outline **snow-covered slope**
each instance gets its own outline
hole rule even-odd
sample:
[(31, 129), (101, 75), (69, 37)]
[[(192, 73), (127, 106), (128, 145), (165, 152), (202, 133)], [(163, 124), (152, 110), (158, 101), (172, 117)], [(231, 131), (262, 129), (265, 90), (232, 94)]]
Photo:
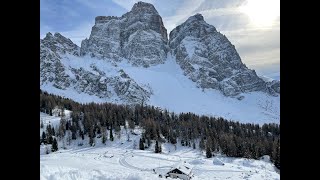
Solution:
[[(179, 142), (176, 146), (169, 143), (162, 144), (162, 154), (154, 154), (154, 142), (150, 148), (143, 151), (136, 149), (134, 143), (138, 148), (138, 143), (141, 136), (141, 130), (138, 126), (134, 130), (135, 134), (131, 134), (122, 127), (119, 135), (115, 135), (115, 140), (112, 142), (108, 140), (105, 145), (101, 143), (101, 138), (95, 138), (95, 147), (89, 147), (87, 136), (84, 140), (79, 139), (71, 141), (70, 146), (66, 141), (63, 143), (62, 140), (58, 141), (59, 151), (48, 154), (45, 153), (46, 145), (40, 145), (40, 179), (43, 180), (107, 180), (143, 180), (164, 179), (164, 174), (178, 163), (186, 162), (192, 165), (193, 180), (223, 179), (238, 180), (242, 179), (255, 180), (279, 180), (280, 176), (273, 164), (269, 160), (269, 156), (263, 156), (263, 160), (256, 160), (241, 158), (236, 158), (226, 157), (220, 154), (216, 154), (214, 158), (205, 158), (205, 154), (200, 152), (198, 148), (194, 150), (191, 147), (181, 146)], [(59, 117), (55, 117), (40, 113), (43, 120), (47, 120), (53, 123), (59, 123)], [(130, 137), (130, 141), (127, 141), (127, 132)], [(64, 143), (66, 149), (61, 148)], [(82, 142), (83, 146), (77, 146)], [(159, 178), (161, 174), (163, 178)]]
[[(105, 72), (107, 77), (116, 75), (121, 69), (130, 77), (135, 80), (137, 87), (142, 87), (150, 94), (149, 98), (145, 97), (145, 103), (161, 107), (176, 112), (191, 112), (208, 115), (224, 117), (231, 120), (237, 120), (243, 122), (253, 122), (261, 124), (271, 122), (279, 123), (280, 110), (280, 97), (274, 97), (262, 92), (254, 92), (242, 94), (244, 98), (241, 100), (234, 98), (224, 96), (220, 91), (211, 89), (203, 90), (197, 87), (197, 84), (186, 77), (180, 67), (169, 54), (165, 63), (147, 68), (131, 66), (129, 62), (122, 62), (115, 64), (88, 57), (82, 58), (71, 56), (64, 58), (61, 62), (67, 70), (74, 68), (92, 72), (92, 64), (96, 67), (98, 71)], [(56, 89), (51, 83), (41, 85), (41, 89), (51, 93), (67, 97), (83, 103), (88, 102), (107, 102), (122, 103), (130, 102), (130, 99), (125, 96), (121, 99), (115, 94), (108, 97), (99, 97), (95, 95), (90, 95), (86, 93), (79, 93), (72, 87), (65, 90)], [(136, 89), (128, 92), (139, 92)], [(135, 96), (143, 94), (141, 93)]]

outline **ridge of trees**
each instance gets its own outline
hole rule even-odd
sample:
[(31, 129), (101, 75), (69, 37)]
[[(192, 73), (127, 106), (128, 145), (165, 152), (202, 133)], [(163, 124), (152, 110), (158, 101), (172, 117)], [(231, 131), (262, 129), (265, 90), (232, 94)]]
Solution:
[[(132, 130), (137, 126), (143, 127), (144, 131), (139, 142), (139, 149), (144, 149), (150, 147), (151, 143), (155, 142), (160, 145), (155, 147), (155, 152), (161, 153), (161, 144), (165, 142), (175, 144), (179, 143), (184, 146), (205, 151), (207, 157), (212, 157), (215, 153), (220, 152), (230, 157), (240, 157), (257, 159), (264, 155), (269, 155), (276, 167), (280, 169), (280, 124), (270, 123), (261, 125), (250, 123), (242, 123), (234, 121), (229, 121), (221, 117), (211, 117), (203, 115), (198, 115), (189, 112), (176, 114), (153, 106), (139, 105), (121, 105), (109, 103), (86, 103), (84, 104), (76, 102), (70, 99), (55, 95), (49, 94), (40, 90), (40, 111), (52, 115), (52, 110), (56, 107), (72, 111), (71, 118), (67, 121), (62, 113), (59, 129), (54, 133), (59, 137), (64, 137), (67, 130), (72, 132), (72, 140), (80, 137), (84, 140), (84, 136), (88, 136), (92, 146), (94, 143), (93, 138), (99, 135), (104, 137), (104, 143), (107, 139), (112, 141), (114, 138), (113, 133), (119, 133), (121, 125)], [(46, 134), (40, 138), (40, 143), (43, 142), (47, 143), (49, 140)], [(52, 127), (47, 129), (47, 133), (54, 131)], [(108, 139), (106, 135), (106, 130), (110, 132)]]

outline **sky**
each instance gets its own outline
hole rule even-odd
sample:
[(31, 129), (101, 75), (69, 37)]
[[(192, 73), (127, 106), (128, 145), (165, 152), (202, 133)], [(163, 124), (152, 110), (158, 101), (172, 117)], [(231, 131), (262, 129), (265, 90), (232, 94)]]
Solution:
[[(244, 63), (251, 69), (255, 69), (258, 75), (262, 75), (280, 80), (280, 0), (144, 0), (144, 2), (152, 3), (162, 17), (163, 21), (168, 33), (177, 26), (181, 24), (189, 17), (197, 13), (202, 14), (206, 22), (216, 27), (216, 29), (227, 37), (235, 47)], [(89, 37), (96, 16), (119, 16), (131, 10), (132, 6), (140, 0), (40, 0), (40, 38), (43, 38), (47, 32), (58, 32), (70, 39), (75, 43), (80, 46), (82, 40)]]

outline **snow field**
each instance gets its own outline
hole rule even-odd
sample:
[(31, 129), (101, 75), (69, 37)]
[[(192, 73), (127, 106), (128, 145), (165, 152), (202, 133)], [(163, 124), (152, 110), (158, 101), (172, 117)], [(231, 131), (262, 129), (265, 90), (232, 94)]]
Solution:
[[(238, 180), (242, 179), (255, 180), (279, 180), (280, 176), (272, 163), (269, 161), (268, 156), (264, 156), (262, 160), (254, 160), (242, 158), (230, 158), (217, 153), (215, 157), (209, 159), (205, 158), (205, 154), (196, 149), (195, 150), (190, 147), (181, 146), (179, 143), (175, 146), (169, 143), (162, 144), (162, 154), (154, 154), (154, 142), (150, 148), (143, 150), (133, 149), (135, 142), (138, 149), (141, 129), (137, 128), (133, 131), (138, 135), (131, 134), (129, 130), (122, 128), (119, 135), (115, 134), (115, 141), (112, 142), (108, 139), (105, 145), (101, 143), (101, 138), (95, 138), (96, 145), (92, 147), (89, 146), (87, 136), (85, 140), (73, 140), (70, 145), (66, 145), (67, 149), (62, 148), (62, 140), (58, 141), (59, 149), (56, 153), (44, 154), (45, 145), (40, 146), (40, 176), (41, 180), (139, 180), (164, 179), (159, 177), (159, 174), (164, 175), (174, 164), (185, 161), (194, 166), (193, 169), (194, 176), (192, 179), (198, 180), (203, 179), (223, 179)], [(46, 120), (53, 119), (56, 124), (59, 118), (47, 115), (43, 113), (39, 113), (41, 117)], [(127, 133), (130, 133), (130, 141), (127, 141)], [(78, 142), (83, 142), (83, 146), (78, 146)]]

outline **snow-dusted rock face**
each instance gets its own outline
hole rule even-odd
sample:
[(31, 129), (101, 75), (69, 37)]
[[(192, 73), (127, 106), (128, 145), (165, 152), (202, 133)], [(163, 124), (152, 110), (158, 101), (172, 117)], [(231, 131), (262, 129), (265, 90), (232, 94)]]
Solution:
[(41, 40), (43, 44), (52, 50), (53, 52), (58, 53), (64, 54), (68, 53), (77, 56), (79, 56), (80, 51), (80, 47), (79, 47), (75, 44), (69, 39), (63, 36), (59, 33), (55, 33), (53, 36), (49, 31), (49, 34), (48, 32), (43, 40)]
[(280, 81), (274, 80), (273, 81), (267, 82), (267, 86), (269, 91), (271, 91), (272, 94), (274, 90), (275, 92), (280, 94)]
[(85, 70), (82, 68), (79, 69), (71, 68), (72, 73), (76, 76), (76, 81), (74, 84), (74, 89), (79, 93), (85, 93), (91, 95), (97, 96), (100, 98), (109, 98), (107, 99), (118, 101), (129, 104), (139, 104), (143, 101), (148, 100), (151, 94), (151, 92), (141, 87), (122, 70), (119, 70), (116, 75), (109, 76), (105, 73), (97, 68), (95, 65), (91, 65), (91, 71)]
[(167, 53), (169, 49), (167, 45), (168, 40), (167, 35), (167, 31), (163, 24), (162, 19), (152, 4), (141, 2), (137, 2), (130, 11), (120, 17), (108, 16), (99, 16), (95, 18), (95, 24), (92, 28), (91, 34), (89, 38), (82, 41), (81, 46), (81, 56), (88, 54), (92, 57), (96, 57), (100, 59), (106, 59), (104, 58), (112, 59), (116, 61), (120, 61), (124, 58), (128, 59), (129, 62), (135, 66), (143, 66), (147, 67), (153, 65), (164, 63)]
[(236, 96), (244, 92), (263, 91), (275, 96), (281, 91), (277, 89), (277, 85), (272, 86), (268, 86), (266, 82), (257, 76), (256, 72), (247, 68), (241, 61), (241, 59), (235, 48), (225, 36), (217, 31), (214, 26), (207, 24), (201, 14), (197, 14), (187, 19), (184, 23), (178, 26), (170, 32), (170, 36), (169, 45), (176, 60), (183, 70), (186, 76), (196, 83), (202, 88), (210, 88), (220, 90), (227, 96)]
[[(147, 101), (151, 95), (151, 91), (147, 88), (143, 88), (131, 78), (122, 70), (116, 70), (117, 72), (112, 74), (108, 74), (101, 70), (94, 64), (90, 65), (89, 69), (81, 65), (81, 64), (76, 67), (71, 66), (65, 62), (78, 60), (71, 57), (84, 58), (78, 56), (79, 47), (70, 40), (57, 33), (53, 36), (49, 32), (44, 39), (40, 39), (40, 86), (51, 85), (55, 88), (62, 90), (72, 89), (79, 93), (79, 97), (81, 93), (83, 93), (115, 102), (119, 101), (124, 103), (131, 104), (141, 103), (143, 101)], [(116, 67), (110, 67), (111, 69)]]
[(60, 33), (55, 33), (54, 36), (50, 33), (48, 33), (44, 39), (40, 39), (40, 85), (47, 83), (52, 83), (55, 88), (62, 89), (66, 89), (71, 84), (69, 75), (65, 73), (65, 68), (60, 60), (62, 55), (71, 54), (75, 56), (79, 56), (79, 47), (70, 40), (64, 37)]

